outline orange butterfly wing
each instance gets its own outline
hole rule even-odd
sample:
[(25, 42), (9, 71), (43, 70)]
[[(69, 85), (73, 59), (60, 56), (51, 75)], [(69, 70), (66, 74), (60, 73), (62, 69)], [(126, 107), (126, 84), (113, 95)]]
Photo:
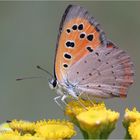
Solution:
[(106, 46), (106, 41), (104, 33), (97, 22), (95, 20), (92, 16), (89, 15), (88, 11), (83, 8), (79, 6), (69, 5), (66, 10), (62, 18), (62, 20), (60, 26), (60, 32), (58, 36), (57, 48), (56, 52), (55, 61), (55, 72), (54, 72), (57, 79), (60, 82), (64, 80), (67, 71), (70, 67), (72, 65), (85, 56), (90, 52), (94, 51), (97, 47)]

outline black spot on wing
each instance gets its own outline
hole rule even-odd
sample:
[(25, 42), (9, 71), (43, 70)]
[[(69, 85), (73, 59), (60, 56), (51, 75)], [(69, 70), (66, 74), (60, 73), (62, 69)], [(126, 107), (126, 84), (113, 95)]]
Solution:
[(92, 73), (89, 73), (89, 76), (92, 76)]
[(85, 63), (87, 63), (86, 59), (84, 62)]
[(90, 52), (93, 52), (93, 49), (92, 48), (88, 46), (88, 47), (85, 48)]
[(67, 47), (71, 46), (71, 42), (69, 41), (67, 41), (66, 44)]
[(70, 54), (66, 53), (64, 55), (65, 58), (69, 59), (73, 58), (72, 57)]
[(106, 64), (109, 64), (107, 61)]
[(67, 68), (69, 66), (67, 64), (63, 64), (63, 67)]
[(76, 44), (72, 41), (67, 41), (66, 43), (66, 47), (71, 48), (73, 48), (75, 45)]
[(81, 39), (85, 37), (85, 33), (81, 33), (80, 36)]
[(77, 30), (77, 25), (73, 25), (72, 29), (75, 30)]
[(112, 52), (109, 52), (105, 54), (106, 56), (110, 54)]
[(90, 41), (94, 40), (93, 39), (93, 34), (91, 34), (87, 36), (87, 39)]
[(98, 56), (99, 56), (99, 53), (97, 52), (94, 53)]
[(74, 42), (71, 42), (71, 47), (74, 47), (75, 46)]
[(83, 30), (83, 24), (81, 24), (78, 26), (78, 30)]
[(68, 34), (69, 33), (72, 31), (69, 29), (66, 30)]
[(112, 71), (112, 74), (114, 74), (114, 71)]

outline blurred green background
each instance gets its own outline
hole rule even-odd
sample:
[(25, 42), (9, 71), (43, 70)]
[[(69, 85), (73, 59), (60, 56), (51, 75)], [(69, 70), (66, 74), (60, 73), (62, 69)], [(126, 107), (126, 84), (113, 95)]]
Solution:
[[(107, 37), (117, 44), (120, 47), (128, 52), (131, 56), (135, 65), (136, 76), (135, 77), (135, 82), (129, 90), (127, 99), (120, 99), (118, 98), (105, 100), (108, 107), (121, 113), (121, 117), (117, 127), (112, 133), (111, 138), (123, 138), (125, 132), (122, 126), (121, 122), (126, 107), (131, 108), (135, 106), (140, 110), (140, 105), (139, 86), (140, 78), (139, 74), (140, 68), (140, 2), (93, 2), (65, 2), (58, 1), (60, 2), (49, 2), (45, 1), (43, 2), (0, 2), (0, 122), (13, 119), (35, 120), (53, 118), (65, 118), (62, 111), (59, 108), (54, 102), (53, 99), (56, 95), (55, 91), (51, 91), (48, 85), (48, 78), (46, 74), (36, 69), (36, 65), (40, 65), (49, 71), (53, 73), (53, 64), (55, 52), (55, 45), (60, 21), (64, 11), (68, 4), (77, 4), (87, 8), (90, 13), (97, 19), (106, 33)], [(35, 79), (18, 82), (14, 79), (24, 76), (41, 76), (39, 75), (46, 77), (43, 79)], [(82, 138), (79, 134), (76, 138)]]

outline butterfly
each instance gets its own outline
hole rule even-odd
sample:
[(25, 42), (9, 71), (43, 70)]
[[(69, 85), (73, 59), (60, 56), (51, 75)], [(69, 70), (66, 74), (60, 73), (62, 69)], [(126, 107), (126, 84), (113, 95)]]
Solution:
[(60, 98), (63, 102), (69, 95), (75, 99), (81, 98), (88, 99), (87, 97), (112, 98), (110, 97), (126, 97), (128, 88), (133, 82), (134, 71), (134, 67), (130, 57), (127, 53), (119, 48), (112, 42), (107, 39), (104, 32), (101, 28), (99, 23), (95, 19), (95, 18), (91, 16), (87, 10), (82, 7), (75, 5), (69, 5), (66, 9), (62, 18), (60, 25), (57, 43), (56, 46), (56, 51), (54, 65), (54, 78), (49, 81), (49, 84), (52, 89), (55, 89), (58, 95), (60, 95), (53, 99), (55, 100), (58, 105), (57, 99)]

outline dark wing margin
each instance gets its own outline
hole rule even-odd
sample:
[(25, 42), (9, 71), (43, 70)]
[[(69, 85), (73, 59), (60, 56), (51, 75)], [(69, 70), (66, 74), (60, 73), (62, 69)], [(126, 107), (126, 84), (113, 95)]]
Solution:
[(63, 15), (60, 23), (59, 32), (57, 38), (56, 48), (55, 52), (54, 67), (54, 78), (57, 79), (55, 69), (56, 56), (58, 47), (59, 40), (62, 30), (63, 32), (63, 27), (65, 24), (65, 23), (74, 18), (78, 17), (82, 17), (89, 21), (90, 24), (96, 27), (94, 28), (98, 31), (97, 32), (101, 33), (100, 34), (100, 39), (103, 46), (106, 46), (107, 44), (107, 42), (104, 31), (101, 29), (100, 24), (93, 18), (95, 17), (90, 16), (89, 12), (84, 8), (80, 6), (74, 5), (68, 5), (68, 6), (65, 11)]
[(54, 78), (57, 79), (55, 69), (56, 56), (58, 47), (59, 40), (62, 30), (63, 24), (69, 11), (72, 6), (73, 5), (68, 5), (68, 6), (65, 11), (63, 15), (60, 23), (59, 32), (57, 38), (56, 46), (55, 53), (54, 66)]

